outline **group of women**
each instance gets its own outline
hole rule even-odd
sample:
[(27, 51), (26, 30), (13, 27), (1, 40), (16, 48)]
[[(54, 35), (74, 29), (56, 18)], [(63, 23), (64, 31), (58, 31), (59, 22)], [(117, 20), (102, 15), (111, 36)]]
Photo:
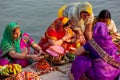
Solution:
[[(91, 80), (117, 80), (120, 73), (120, 68), (119, 70), (120, 64), (120, 59), (118, 55), (117, 48), (113, 43), (111, 34), (117, 35), (116, 34), (117, 30), (114, 22), (111, 18), (111, 13), (107, 10), (102, 10), (97, 17), (95, 17), (92, 9), (92, 5), (88, 2), (80, 3), (82, 2), (78, 3), (75, 3), (64, 5), (58, 10), (58, 18), (52, 22), (50, 26), (47, 29), (44, 34), (41, 38), (38, 44), (25, 32), (22, 31), (19, 24), (15, 22), (12, 22), (6, 26), (5, 30), (3, 34), (3, 38), (0, 45), (0, 65), (4, 65), (10, 63), (16, 63), (21, 65), (24, 67), (28, 65), (32, 62), (41, 60), (41, 54), (45, 54), (45, 52), (50, 56), (49, 58), (53, 63), (58, 64), (62, 64), (68, 62), (72, 58), (71, 55), (73, 56), (74, 54), (75, 59), (72, 59), (72, 64), (69, 75), (70, 79), (76, 80), (80, 80), (80, 78), (84, 75), (85, 75)], [(34, 54), (30, 54), (30, 47), (31, 47), (35, 50)]]

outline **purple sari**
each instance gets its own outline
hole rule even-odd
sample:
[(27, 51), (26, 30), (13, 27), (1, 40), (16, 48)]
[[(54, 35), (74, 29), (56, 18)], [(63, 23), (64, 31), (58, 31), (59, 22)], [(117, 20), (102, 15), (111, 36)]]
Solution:
[[(119, 70), (118, 66), (115, 65), (108, 63), (112, 61), (113, 60), (112, 59), (117, 62), (119, 66), (120, 59), (118, 55), (117, 57), (117, 49), (115, 45), (113, 44), (111, 36), (108, 34), (108, 30), (106, 25), (104, 23), (100, 22), (99, 22), (95, 24), (93, 32), (93, 38), (95, 41), (99, 46), (102, 50), (96, 50), (95, 45), (91, 44), (91, 41), (87, 42), (84, 46), (84, 49), (87, 51), (89, 51), (89, 54), (87, 55), (84, 54), (84, 55), (77, 56), (74, 61), (71, 68), (71, 72), (73, 75), (75, 80), (80, 80), (80, 77), (84, 74), (86, 74), (89, 79), (92, 80), (113, 80), (117, 79), (118, 76), (120, 72), (120, 68)], [(105, 52), (106, 54), (103, 58), (99, 55), (100, 51)], [(111, 59), (111, 60), (104, 60), (107, 59), (106, 56), (107, 55), (109, 55)]]

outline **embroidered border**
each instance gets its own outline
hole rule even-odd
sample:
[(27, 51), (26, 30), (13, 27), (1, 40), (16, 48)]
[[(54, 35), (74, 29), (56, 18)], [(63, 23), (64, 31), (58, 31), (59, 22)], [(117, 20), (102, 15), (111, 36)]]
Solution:
[(98, 45), (94, 39), (93, 39), (89, 41), (89, 43), (93, 48), (94, 50), (98, 52), (98, 54), (103, 60), (112, 65), (116, 67), (120, 68), (120, 63), (114, 59), (114, 58), (110, 56)]

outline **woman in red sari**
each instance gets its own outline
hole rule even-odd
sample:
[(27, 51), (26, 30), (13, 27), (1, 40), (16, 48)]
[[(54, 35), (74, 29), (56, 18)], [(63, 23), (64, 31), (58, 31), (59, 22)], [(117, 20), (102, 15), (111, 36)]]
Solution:
[(42, 37), (39, 43), (39, 44), (42, 48), (44, 52), (45, 51), (51, 46), (60, 46), (64, 48), (64, 53), (62, 54), (66, 54), (65, 53), (70, 51), (71, 47), (73, 50), (75, 47), (75, 37), (74, 39), (75, 34), (74, 33), (70, 27), (71, 27), (70, 22), (70, 20), (68, 18), (64, 17), (59, 17), (61, 18), (57, 18), (49, 27), (46, 31), (44, 35), (44, 37)]

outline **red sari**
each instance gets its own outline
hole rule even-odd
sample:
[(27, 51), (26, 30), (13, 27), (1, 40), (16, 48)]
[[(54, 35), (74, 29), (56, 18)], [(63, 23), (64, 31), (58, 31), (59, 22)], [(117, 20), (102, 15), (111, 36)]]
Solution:
[[(61, 17), (61, 18), (56, 19), (49, 27), (46, 32), (45, 31), (44, 37), (42, 37), (39, 43), (39, 44), (42, 48), (44, 52), (49, 46), (52, 46), (49, 41), (49, 39), (53, 40), (57, 40), (61, 39), (65, 36), (66, 32), (64, 28), (63, 27), (64, 23), (65, 24), (64, 18), (65, 20), (65, 17)], [(66, 50), (69, 50), (70, 47), (75, 47), (75, 44), (73, 43), (71, 43), (64, 41), (61, 46)], [(69, 28), (67, 32), (67, 33), (71, 35), (71, 38), (73, 36), (73, 32), (71, 28)]]

